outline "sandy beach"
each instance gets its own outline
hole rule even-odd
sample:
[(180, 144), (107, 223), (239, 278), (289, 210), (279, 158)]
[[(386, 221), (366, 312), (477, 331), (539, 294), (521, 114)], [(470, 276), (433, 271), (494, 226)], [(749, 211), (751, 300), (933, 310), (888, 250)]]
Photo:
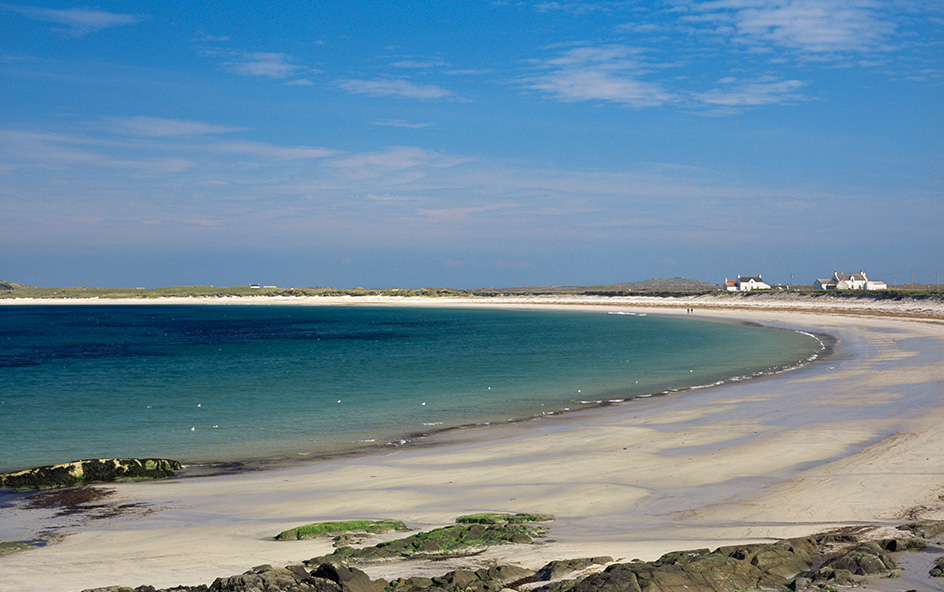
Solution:
[[(915, 518), (944, 519), (944, 323), (942, 303), (783, 298), (606, 298), (570, 297), (459, 299), (319, 298), (314, 303), (534, 307), (587, 307), (679, 315), (694, 306), (696, 316), (739, 320), (830, 335), (837, 340), (832, 354), (819, 362), (775, 376), (523, 422), (447, 432), (413, 446), (236, 474), (106, 486), (116, 491), (111, 504), (136, 504), (121, 516), (99, 520), (51, 519), (43, 511), (0, 508), (2, 530), (33, 533), (58, 524), (59, 541), (42, 548), (0, 557), (0, 591), (69, 591), (111, 585), (163, 587), (211, 582), (261, 564), (286, 565), (331, 552), (330, 541), (275, 542), (272, 537), (286, 528), (326, 519), (395, 518), (418, 530), (450, 524), (458, 515), (481, 511), (534, 512), (555, 516), (548, 539), (536, 545), (497, 547), (473, 558), (435, 563), (388, 563), (363, 567), (373, 578), (422, 573), (439, 574), (459, 566), (510, 563), (536, 568), (552, 559), (606, 555), (621, 559), (654, 559), (666, 551), (813, 534), (837, 526), (868, 523), (893, 525)], [(266, 298), (263, 302), (305, 304), (310, 300)], [(227, 303), (251, 303), (257, 299), (220, 300)]]

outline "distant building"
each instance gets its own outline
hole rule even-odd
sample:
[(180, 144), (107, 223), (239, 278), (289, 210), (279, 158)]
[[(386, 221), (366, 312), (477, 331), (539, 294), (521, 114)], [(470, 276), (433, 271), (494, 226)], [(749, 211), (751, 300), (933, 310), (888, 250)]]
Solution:
[(835, 271), (833, 277), (828, 279), (817, 279), (814, 283), (814, 289), (821, 290), (883, 290), (887, 289), (887, 285), (884, 281), (869, 280), (865, 272), (861, 270), (859, 273), (843, 273)]
[(261, 288), (260, 284), (251, 284), (248, 286), (252, 289), (259, 289)]
[(740, 291), (763, 290), (768, 290), (772, 287), (764, 282), (761, 275), (755, 276), (742, 276), (739, 274), (736, 280), (731, 280), (725, 279), (725, 291)]

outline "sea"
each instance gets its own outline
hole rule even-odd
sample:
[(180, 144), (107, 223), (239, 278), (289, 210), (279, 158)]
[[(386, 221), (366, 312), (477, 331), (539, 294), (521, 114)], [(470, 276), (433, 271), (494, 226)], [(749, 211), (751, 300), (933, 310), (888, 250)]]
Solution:
[(516, 310), (476, 308), (370, 306), (81, 304), (1, 306), (0, 314), (0, 473), (86, 458), (123, 457), (168, 457), (192, 466), (212, 466), (311, 457), (406, 444), (441, 430), (537, 418), (602, 405), (632, 405), (635, 399), (663, 396), (698, 396), (700, 388), (782, 372), (817, 358), (823, 343), (808, 333), (739, 323), (702, 320), (695, 315), (663, 316), (607, 311)]

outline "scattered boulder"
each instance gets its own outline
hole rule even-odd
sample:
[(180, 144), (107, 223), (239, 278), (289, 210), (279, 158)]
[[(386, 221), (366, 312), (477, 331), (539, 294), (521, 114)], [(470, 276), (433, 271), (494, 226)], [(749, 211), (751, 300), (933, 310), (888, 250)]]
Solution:
[[(725, 547), (712, 552), (707, 549), (702, 549), (670, 553), (653, 562), (634, 561), (630, 563), (611, 565), (602, 572), (583, 579), (572, 588), (573, 592), (647, 592), (683, 590), (720, 592), (759, 587), (769, 587), (774, 588), (786, 586), (790, 580), (782, 574), (793, 568), (783, 565), (800, 565), (803, 571), (810, 569), (810, 565), (804, 561), (805, 554), (794, 553), (792, 544), (783, 544), (776, 547), (772, 545), (750, 545), (739, 547)], [(794, 570), (789, 576), (796, 575)]]
[(918, 549), (925, 548), (927, 543), (925, 539), (917, 537), (910, 537), (908, 538), (893, 538), (883, 539), (875, 541), (881, 549), (890, 552), (901, 552), (910, 549)]
[(537, 571), (534, 575), (535, 579), (539, 581), (548, 581), (560, 579), (566, 575), (583, 570), (593, 565), (601, 565), (613, 562), (613, 557), (603, 556), (605, 557), (583, 558), (552, 561)]
[(367, 574), (362, 571), (352, 568), (345, 563), (327, 563), (321, 565), (311, 573), (311, 577), (325, 579), (337, 584), (342, 592), (379, 592)]
[[(668, 553), (656, 560), (613, 564), (611, 557), (601, 557), (554, 561), (536, 571), (508, 565), (455, 570), (433, 578), (419, 577), (371, 580), (368, 575), (336, 557), (327, 561), (305, 563), (314, 570), (298, 565), (276, 568), (266, 564), (240, 575), (217, 579), (209, 586), (183, 587), (161, 590), (148, 586), (100, 588), (90, 592), (506, 592), (513, 590), (536, 592), (729, 592), (748, 589), (781, 589), (804, 591), (858, 584), (859, 577), (889, 574), (897, 565), (889, 553), (912, 548), (925, 540), (914, 536), (862, 542), (847, 533), (833, 533), (815, 537), (788, 539), (772, 543), (725, 546), (715, 550), (699, 549)], [(501, 532), (500, 538), (508, 539), (520, 528), (544, 528), (505, 520), (478, 519), (363, 549), (368, 554), (357, 559), (384, 557), (388, 560), (419, 556), (438, 558), (455, 552), (454, 543), (462, 542), (475, 548), (496, 532)], [(944, 576), (944, 557), (940, 557), (930, 572), (932, 576)], [(603, 571), (586, 576), (573, 576), (593, 566), (609, 564)], [(837, 554), (836, 546), (844, 546), (845, 550)], [(418, 554), (403, 554), (411, 548)]]
[(172, 476), (183, 467), (180, 462), (174, 460), (149, 458), (143, 459), (131, 458), (113, 459), (81, 460), (57, 465), (51, 465), (10, 473), (0, 474), (0, 486), (24, 490), (60, 488), (85, 483), (154, 479)]
[(935, 560), (932, 568), (929, 573), (931, 577), (944, 577), (944, 555)]
[(911, 532), (916, 536), (926, 539), (932, 539), (944, 532), (944, 521), (934, 520), (924, 520), (910, 523), (899, 526), (897, 529)]
[(835, 569), (828, 567), (822, 567), (810, 573), (807, 577), (815, 583), (823, 583), (829, 585), (853, 585), (857, 583), (852, 572), (842, 569)]
[(875, 542), (864, 542), (841, 555), (827, 560), (820, 569), (845, 570), (853, 574), (862, 576), (867, 575), (886, 574), (898, 566), (892, 557)]
[[(206, 590), (210, 592), (343, 592), (341, 587), (336, 583), (326, 579), (308, 576), (301, 578), (297, 572), (284, 568), (276, 568), (266, 565), (254, 568), (242, 574), (225, 578), (217, 578)], [(197, 589), (187, 589), (196, 592)], [(370, 592), (377, 592), (371, 588)]]

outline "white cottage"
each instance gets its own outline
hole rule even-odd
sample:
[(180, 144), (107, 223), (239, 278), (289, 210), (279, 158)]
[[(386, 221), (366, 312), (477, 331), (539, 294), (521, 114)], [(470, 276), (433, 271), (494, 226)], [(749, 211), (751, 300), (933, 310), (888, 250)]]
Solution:
[(755, 276), (742, 276), (739, 274), (736, 280), (731, 280), (725, 279), (725, 291), (740, 291), (763, 290), (768, 290), (772, 287), (763, 281), (761, 275)]
[(835, 271), (833, 277), (829, 279), (817, 279), (814, 283), (814, 288), (820, 290), (885, 290), (887, 286), (886, 282), (869, 280), (865, 272), (861, 270), (859, 273), (843, 273)]

